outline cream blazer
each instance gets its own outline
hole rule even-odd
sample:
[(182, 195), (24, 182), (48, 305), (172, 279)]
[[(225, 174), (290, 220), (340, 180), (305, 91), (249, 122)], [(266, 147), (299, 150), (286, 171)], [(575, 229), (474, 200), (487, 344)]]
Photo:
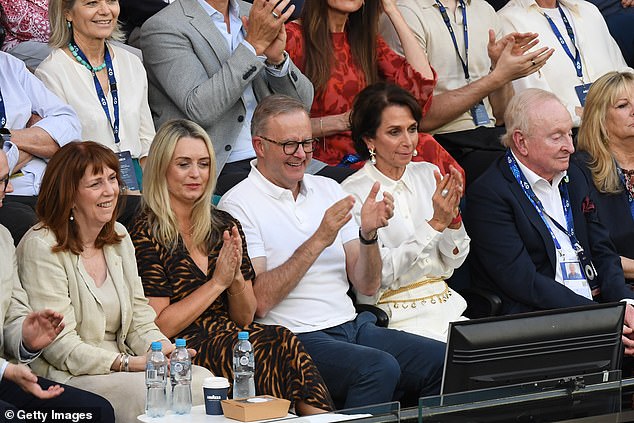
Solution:
[(31, 311), (27, 302), (27, 296), (20, 283), (18, 277), (14, 246), (12, 238), (9, 232), (5, 227), (0, 225), (0, 367), (2, 367), (6, 361), (3, 357), (19, 358), (19, 352), (20, 344), (22, 337), (22, 325), (26, 315)]
[[(32, 368), (37, 374), (62, 383), (74, 376), (107, 374), (118, 353), (98, 347), (104, 341), (106, 318), (102, 306), (91, 288), (91, 281), (78, 256), (68, 251), (53, 253), (51, 248), (57, 244), (54, 234), (47, 229), (32, 229), (23, 238), (17, 248), (19, 274), (31, 304), (35, 309), (50, 308), (64, 315), (65, 327), (56, 340), (43, 351), (42, 357), (32, 362)], [(154, 324), (155, 314), (144, 295), (142, 284), (138, 274), (134, 248), (127, 232), (123, 225), (116, 223), (115, 231), (125, 236), (119, 244), (104, 247), (105, 258), (121, 304), (121, 327), (117, 334), (118, 351), (141, 356), (147, 351), (152, 341), (167, 339)]]

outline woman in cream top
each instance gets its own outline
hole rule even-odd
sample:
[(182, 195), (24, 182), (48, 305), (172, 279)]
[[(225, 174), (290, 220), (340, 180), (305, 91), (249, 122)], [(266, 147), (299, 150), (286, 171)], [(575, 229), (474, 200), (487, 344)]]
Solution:
[(451, 166), (450, 172), (442, 177), (437, 166), (426, 162), (411, 163), (418, 137), (418, 123), (421, 118), (421, 109), (413, 96), (394, 84), (378, 83), (365, 88), (356, 98), (351, 116), (352, 135), (358, 154), (363, 158), (369, 158), (364, 167), (343, 182), (341, 186), (357, 200), (353, 211), (356, 219), (360, 221), (360, 206), (375, 181), (381, 182), (381, 192), (390, 192), (394, 198), (394, 215), (387, 226), (378, 230), (378, 239), (383, 263), (381, 287), (376, 295), (370, 297), (357, 294), (357, 300), (362, 303), (376, 304), (387, 312), (390, 319), (389, 327), (410, 332), (442, 341), (446, 340), (449, 321), (459, 320), (466, 307), (465, 300), (447, 286), (445, 281), (465, 260), (469, 250), (469, 239), (461, 221), (458, 207), (463, 190), (462, 174)]

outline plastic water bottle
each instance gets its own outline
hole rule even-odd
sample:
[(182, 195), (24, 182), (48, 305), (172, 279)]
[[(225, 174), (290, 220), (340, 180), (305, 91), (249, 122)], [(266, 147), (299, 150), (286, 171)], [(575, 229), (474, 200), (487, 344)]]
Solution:
[(189, 353), (186, 348), (186, 343), (185, 339), (175, 339), (176, 349), (170, 356), (171, 368), (172, 402), (172, 411), (176, 414), (190, 414), (192, 404), (191, 383), (191, 359)]
[(256, 395), (255, 390), (255, 383), (254, 379), (255, 363), (252, 345), (249, 341), (249, 332), (238, 332), (238, 341), (233, 350), (233, 369), (234, 373), (233, 394), (233, 399), (252, 397)]
[(162, 351), (162, 344), (159, 342), (153, 342), (151, 346), (151, 350), (148, 354), (146, 364), (146, 372), (145, 376), (147, 389), (146, 404), (146, 415), (150, 417), (160, 417), (165, 415), (167, 410), (167, 377), (168, 373), (167, 366), (167, 360)]

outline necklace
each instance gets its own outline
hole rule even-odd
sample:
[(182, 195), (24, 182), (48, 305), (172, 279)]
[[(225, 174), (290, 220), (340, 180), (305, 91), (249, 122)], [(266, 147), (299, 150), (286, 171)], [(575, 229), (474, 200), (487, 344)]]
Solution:
[(101, 65), (94, 67), (80, 56), (81, 51), (78, 46), (74, 45), (72, 42), (69, 42), (68, 47), (74, 58), (81, 64), (93, 73), (99, 72), (106, 67), (106, 63), (105, 59)]

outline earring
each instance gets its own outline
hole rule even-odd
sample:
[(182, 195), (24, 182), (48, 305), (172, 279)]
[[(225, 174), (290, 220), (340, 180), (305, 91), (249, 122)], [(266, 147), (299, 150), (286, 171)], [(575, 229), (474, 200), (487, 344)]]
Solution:
[(72, 27), (71, 22), (67, 20), (66, 23), (67, 21), (67, 29), (70, 31)]
[(375, 165), (376, 163), (376, 154), (374, 148), (370, 148), (369, 151), (370, 159), (371, 164)]
[(418, 155), (418, 152), (415, 148), (412, 153), (412, 156), (415, 157)]
[(73, 208), (71, 208), (70, 213), (69, 221), (73, 222), (75, 220), (74, 217), (73, 212)]

